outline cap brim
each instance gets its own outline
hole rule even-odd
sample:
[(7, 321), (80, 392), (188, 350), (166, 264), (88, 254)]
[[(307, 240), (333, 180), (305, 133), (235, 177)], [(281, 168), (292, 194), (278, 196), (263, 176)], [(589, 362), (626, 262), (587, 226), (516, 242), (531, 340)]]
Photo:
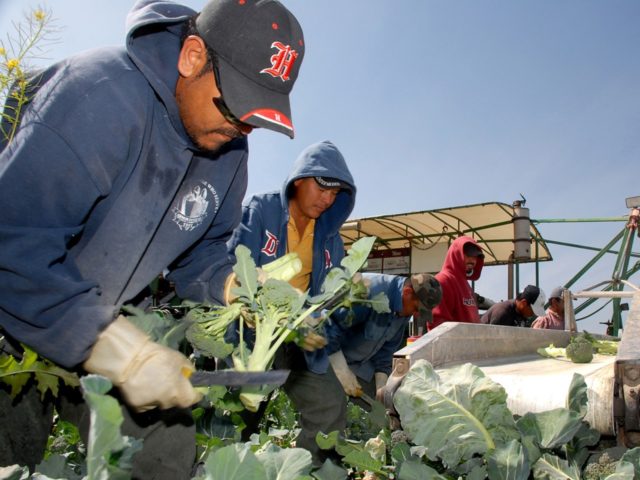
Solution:
[(544, 316), (545, 314), (544, 301), (543, 299), (541, 303), (539, 298), (538, 300), (531, 305), (531, 307), (534, 314), (534, 315), (539, 316)]
[(217, 56), (217, 67), (218, 81), (224, 101), (232, 113), (241, 121), (254, 127), (270, 129), (294, 138), (294, 131), (292, 122), (289, 95), (266, 88), (254, 82), (239, 72), (228, 62)]

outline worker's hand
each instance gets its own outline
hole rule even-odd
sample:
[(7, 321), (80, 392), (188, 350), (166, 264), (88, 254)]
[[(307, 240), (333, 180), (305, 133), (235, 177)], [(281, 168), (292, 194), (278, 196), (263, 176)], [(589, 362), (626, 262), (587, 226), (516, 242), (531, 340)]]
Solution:
[(374, 379), (375, 377), (375, 384), (376, 390), (380, 389), (386, 385), (388, 379), (388, 375), (386, 373), (380, 372), (375, 372)]
[(374, 376), (375, 380), (376, 395), (376, 399), (381, 399), (384, 395), (384, 390), (383, 390), (386, 385), (388, 378), (388, 374), (381, 372), (375, 372)]
[(362, 395), (363, 391), (355, 375), (351, 370), (348, 365), (342, 351), (339, 351), (329, 356), (329, 359), (333, 369), (346, 394), (353, 397), (359, 397)]
[(305, 334), (302, 341), (300, 345), (304, 350), (311, 352), (322, 348), (327, 345), (327, 341), (325, 337), (319, 334), (312, 330), (308, 330)]
[(100, 334), (83, 366), (87, 372), (99, 374), (108, 378), (121, 392), (126, 403), (140, 412), (156, 408), (167, 409), (173, 407), (188, 407), (199, 401), (202, 395), (193, 388), (188, 378), (193, 369), (191, 362), (179, 352), (156, 343), (131, 323), (124, 316), (120, 316)]

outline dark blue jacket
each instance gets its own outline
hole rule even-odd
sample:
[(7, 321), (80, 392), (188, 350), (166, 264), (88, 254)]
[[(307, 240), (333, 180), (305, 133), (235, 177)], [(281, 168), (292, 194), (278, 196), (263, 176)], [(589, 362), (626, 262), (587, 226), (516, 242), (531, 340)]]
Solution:
[(121, 305), (134, 297), (167, 268), (180, 296), (198, 301), (220, 301), (224, 281), (233, 263), (225, 245), (238, 222), (247, 181), (247, 139), (235, 140), (214, 154), (202, 152), (191, 142), (183, 127), (174, 95), (182, 23), (196, 12), (186, 7), (168, 2), (147, 0), (137, 3), (129, 15), (126, 48), (105, 48), (89, 51), (57, 63), (46, 70), (26, 111), (15, 139), (0, 154), (0, 325), (5, 332), (63, 366), (71, 367), (84, 361), (99, 332), (114, 319)]
[[(286, 254), (287, 240), (287, 226), (289, 218), (289, 197), (295, 180), (306, 177), (323, 176), (336, 178), (348, 184), (351, 188), (341, 189), (331, 207), (321, 214), (315, 223), (313, 250), (313, 263), (309, 291), (311, 295), (317, 295), (327, 273), (332, 267), (339, 266), (344, 254), (344, 245), (339, 233), (340, 228), (349, 216), (355, 204), (356, 192), (354, 181), (343, 157), (336, 147), (328, 140), (309, 145), (297, 158), (291, 172), (285, 181), (280, 191), (276, 191), (254, 195), (243, 203), (242, 221), (235, 231), (229, 243), (229, 249), (231, 253), (239, 243), (249, 248), (257, 267), (266, 264)], [(306, 355), (309, 368), (316, 373), (325, 373), (328, 363), (326, 353), (323, 349), (314, 355)]]
[(375, 371), (391, 374), (393, 354), (403, 346), (405, 331), (410, 317), (400, 316), (398, 312), (402, 312), (402, 291), (406, 278), (402, 276), (366, 273), (362, 275), (366, 281), (370, 282), (369, 293), (370, 298), (383, 291), (388, 296), (391, 313), (377, 313), (373, 309), (360, 305), (353, 308), (354, 316), (350, 324), (346, 324), (346, 311), (340, 310), (334, 313), (331, 324), (327, 329), (329, 342), (327, 349), (329, 354), (342, 350), (347, 362), (354, 373), (360, 378), (366, 381), (373, 381)]

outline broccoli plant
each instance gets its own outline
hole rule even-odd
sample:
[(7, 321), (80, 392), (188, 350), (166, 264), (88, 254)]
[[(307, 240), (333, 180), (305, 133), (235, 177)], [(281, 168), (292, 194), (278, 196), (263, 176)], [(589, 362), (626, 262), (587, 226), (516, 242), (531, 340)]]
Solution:
[[(287, 281), (300, 270), (301, 265), (297, 255), (291, 254), (281, 261), (277, 268), (269, 270), (266, 280), (260, 281), (261, 273), (256, 267), (249, 250), (241, 244), (236, 249), (237, 262), (233, 269), (239, 286), (231, 290), (237, 297), (228, 306), (190, 305), (186, 318), (192, 322), (186, 333), (187, 338), (198, 352), (209, 357), (225, 358), (230, 356), (234, 369), (238, 371), (264, 371), (271, 368), (277, 351), (284, 342), (300, 340), (312, 325), (317, 328), (319, 318), (322, 323), (322, 310), (327, 301), (340, 295), (340, 301), (331, 308), (359, 303), (368, 304), (377, 311), (388, 311), (388, 300), (384, 294), (367, 299), (367, 290), (357, 278), (354, 282), (354, 275), (366, 265), (368, 255), (375, 241), (375, 237), (366, 237), (355, 242), (339, 266), (330, 270), (324, 282), (319, 295), (311, 296), (292, 287)], [(241, 389), (240, 399), (248, 410), (256, 411), (260, 403), (273, 387), (265, 386), (246, 386)], [(235, 346), (228, 343), (224, 338), (231, 328), (236, 330), (240, 341)]]
[(565, 350), (566, 350), (566, 355), (572, 362), (577, 363), (590, 363), (593, 359), (593, 348), (590, 342), (586, 341), (573, 341), (568, 344)]

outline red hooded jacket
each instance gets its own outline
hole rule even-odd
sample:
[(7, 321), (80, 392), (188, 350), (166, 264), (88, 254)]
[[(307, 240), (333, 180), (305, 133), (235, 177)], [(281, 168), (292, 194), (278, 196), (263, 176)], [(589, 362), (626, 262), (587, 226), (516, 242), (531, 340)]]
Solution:
[(429, 331), (444, 322), (451, 321), (474, 323), (480, 323), (479, 312), (473, 291), (469, 284), (469, 280), (479, 280), (484, 263), (484, 257), (478, 257), (472, 274), (467, 277), (464, 259), (463, 247), (467, 242), (479, 246), (473, 238), (466, 236), (462, 236), (453, 241), (449, 248), (441, 271), (434, 277), (440, 282), (442, 290), (442, 300), (433, 310), (433, 320), (428, 326)]

